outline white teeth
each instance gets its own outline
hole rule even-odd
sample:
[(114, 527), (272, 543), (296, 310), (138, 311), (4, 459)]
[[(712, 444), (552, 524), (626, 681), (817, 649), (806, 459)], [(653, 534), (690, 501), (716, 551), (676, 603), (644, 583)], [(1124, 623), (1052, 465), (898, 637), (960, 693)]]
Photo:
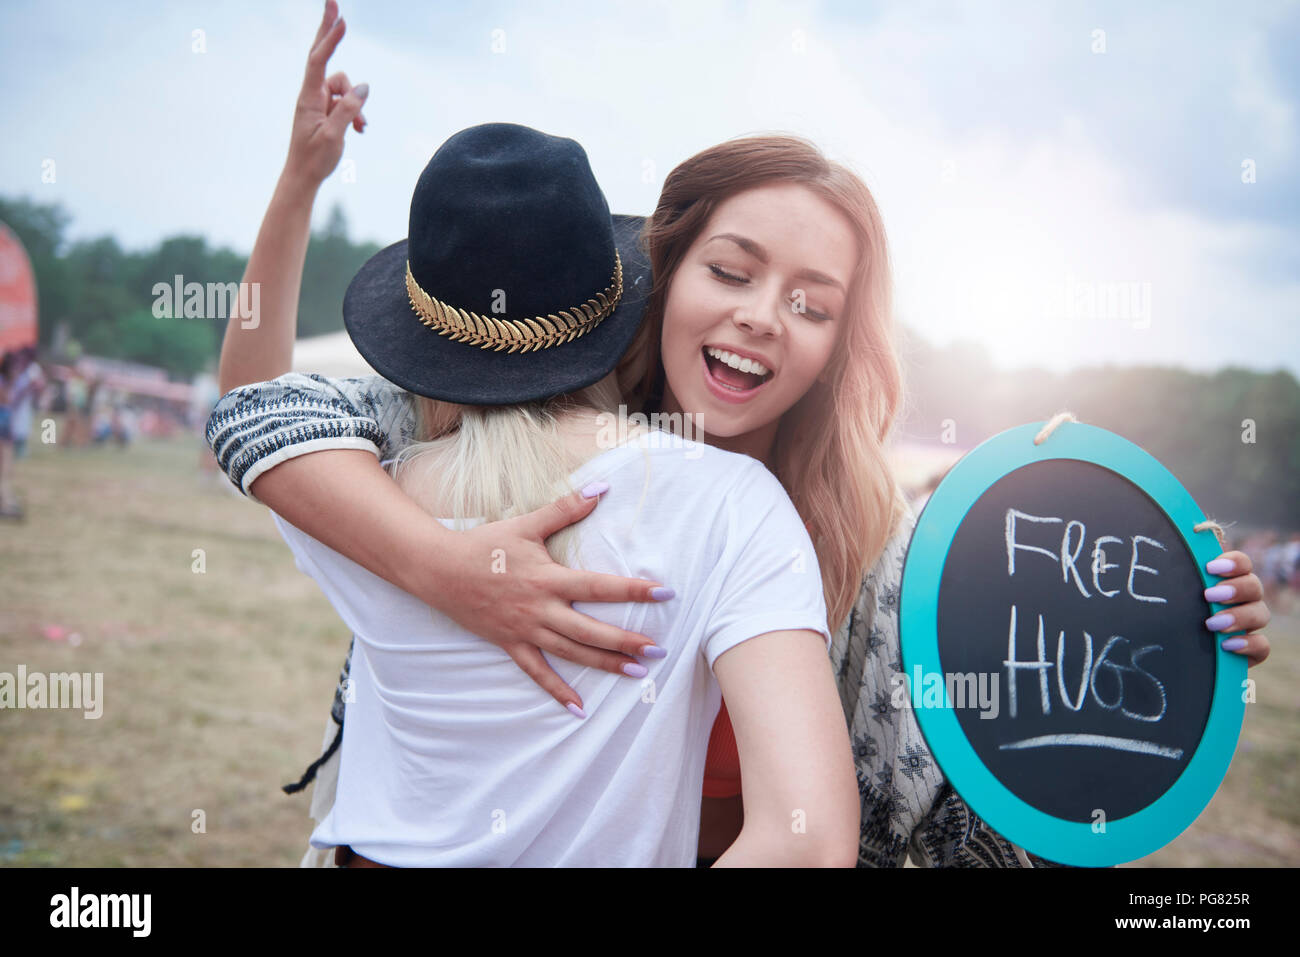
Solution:
[(706, 347), (706, 353), (727, 365), (740, 371), (752, 373), (762, 376), (768, 375), (770, 370), (756, 360), (741, 357), (724, 350), (713, 347)]

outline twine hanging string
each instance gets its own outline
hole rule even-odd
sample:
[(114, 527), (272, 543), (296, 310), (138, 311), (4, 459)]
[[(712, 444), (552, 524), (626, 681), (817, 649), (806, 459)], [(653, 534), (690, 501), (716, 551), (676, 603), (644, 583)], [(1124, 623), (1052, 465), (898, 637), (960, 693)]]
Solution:
[[(1053, 416), (1036, 435), (1034, 441), (1034, 445), (1041, 445), (1064, 421), (1076, 422), (1080, 421), (1069, 411), (1062, 411)], [(1193, 531), (1198, 533), (1207, 530), (1212, 530), (1216, 537), (1222, 550), (1226, 552), (1229, 548), (1224, 528), (1216, 521), (1212, 519), (1207, 519), (1198, 523), (1193, 527)]]
[(1211, 519), (1207, 519), (1196, 524), (1193, 529), (1197, 533), (1208, 529), (1213, 531), (1217, 539), (1222, 551), (1227, 552), (1229, 548), (1224, 528), (1217, 522)]
[(1078, 419), (1071, 413), (1067, 411), (1062, 411), (1053, 416), (1043, 428), (1035, 437), (1034, 444), (1039, 445), (1049, 437), (1055, 429), (1065, 421), (1078, 422)]

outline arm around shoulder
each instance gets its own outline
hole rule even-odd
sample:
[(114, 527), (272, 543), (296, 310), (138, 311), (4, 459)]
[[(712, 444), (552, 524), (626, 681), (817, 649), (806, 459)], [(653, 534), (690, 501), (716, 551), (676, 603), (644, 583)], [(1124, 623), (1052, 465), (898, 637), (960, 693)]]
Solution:
[(205, 437), (223, 471), (239, 490), (252, 498), (251, 485), (260, 475), (292, 457), (322, 450), (361, 449), (386, 460), (415, 438), (415, 404), (412, 395), (378, 376), (344, 378), (288, 373), (275, 379), (234, 389), (219, 400), (206, 423)]

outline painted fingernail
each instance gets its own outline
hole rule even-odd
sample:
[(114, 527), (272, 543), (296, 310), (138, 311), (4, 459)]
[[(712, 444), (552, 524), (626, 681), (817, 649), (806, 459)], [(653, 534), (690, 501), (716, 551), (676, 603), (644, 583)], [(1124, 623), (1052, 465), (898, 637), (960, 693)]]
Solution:
[(650, 597), (657, 601), (663, 601), (671, 599), (675, 597), (675, 590), (670, 587), (663, 586), (659, 586), (651, 590)]
[(358, 97), (364, 99), (368, 96), (369, 88), (368, 83), (362, 83), (353, 88)]
[(607, 491), (610, 487), (608, 483), (603, 481), (597, 481), (589, 484), (581, 490), (581, 496), (588, 499), (597, 497)]
[(634, 678), (645, 677), (648, 673), (648, 669), (644, 666), (638, 663), (628, 663), (622, 666), (622, 671), (627, 675)]
[(1247, 640), (1242, 637), (1235, 637), (1224, 640), (1221, 644), (1221, 648), (1228, 651), (1237, 651), (1245, 648), (1247, 644)]
[(1206, 569), (1209, 573), (1217, 575), (1223, 575), (1232, 572), (1235, 568), (1235, 564), (1233, 560), (1225, 558), (1218, 558), (1207, 563)]
[(667, 652), (664, 648), (654, 645), (645, 645), (640, 650), (640, 656), (648, 658), (661, 659), (667, 657)]
[(1221, 584), (1205, 589), (1204, 596), (1207, 601), (1216, 602), (1222, 602), (1233, 598), (1235, 594), (1235, 587), (1227, 584)]
[(1204, 623), (1206, 628), (1211, 631), (1222, 631), (1232, 626), (1234, 619), (1233, 615), (1225, 612), (1214, 615)]
[(568, 703), (566, 706), (567, 710), (576, 717), (584, 720), (587, 716), (584, 710), (573, 703)]

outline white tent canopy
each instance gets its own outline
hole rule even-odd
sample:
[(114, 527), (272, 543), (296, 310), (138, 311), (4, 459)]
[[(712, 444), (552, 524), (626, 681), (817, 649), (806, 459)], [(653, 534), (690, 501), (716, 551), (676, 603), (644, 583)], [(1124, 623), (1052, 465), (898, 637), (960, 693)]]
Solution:
[(351, 377), (372, 375), (376, 374), (357, 351), (346, 331), (341, 331), (337, 333), (295, 340), (292, 371), (303, 373), (317, 373), (332, 377)]

